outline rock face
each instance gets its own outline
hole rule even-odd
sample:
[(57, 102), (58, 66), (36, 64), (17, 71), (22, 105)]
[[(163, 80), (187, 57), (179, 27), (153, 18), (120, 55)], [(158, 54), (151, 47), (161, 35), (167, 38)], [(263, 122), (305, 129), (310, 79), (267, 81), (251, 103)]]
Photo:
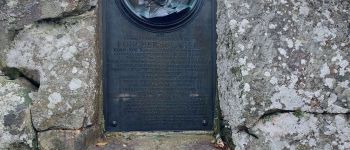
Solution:
[[(253, 139), (246, 143), (245, 149), (281, 149), (285, 148), (290, 149), (322, 149), (326, 150), (333, 149), (349, 149), (350, 131), (350, 121), (348, 115), (344, 115), (338, 114), (339, 115), (327, 114), (311, 114), (307, 113), (303, 114), (289, 113), (283, 113), (259, 120), (255, 126), (251, 128), (250, 132), (254, 134), (260, 139)], [(250, 137), (243, 136), (246, 141)]]
[[(0, 111), (0, 119), (5, 121), (0, 123), (0, 128), (5, 130), (0, 130), (0, 149), (9, 147), (22, 149), (45, 144), (47, 140), (47, 133), (57, 133), (57, 136), (51, 136), (62, 141), (68, 140), (84, 142), (92, 135), (83, 133), (92, 128), (97, 129), (97, 91), (99, 91), (98, 69), (96, 59), (98, 51), (96, 44), (97, 38), (95, 32), (97, 24), (96, 13), (97, 0), (64, 0), (60, 1), (44, 0), (23, 1), (15, 0), (6, 0), (0, 3), (0, 33), (0, 58), (0, 76), (15, 74), (14, 78), (22, 77), (24, 79), (5, 82), (4, 77), (0, 77), (0, 101), (1, 107), (6, 106), (6, 108)], [(35, 91), (31, 91), (30, 100), (23, 91), (35, 87)], [(67, 133), (73, 133), (76, 135), (71, 138), (63, 136)], [(56, 149), (60, 147), (48, 147), (42, 146), (41, 149)], [(39, 137), (39, 142), (33, 142), (37, 133)], [(11, 67), (20, 72), (11, 72)], [(24, 81), (29, 84), (21, 86)], [(11, 85), (15, 83), (19, 85)]]
[[(218, 42), (217, 54), (219, 99), (223, 115), (232, 131), (232, 138), (237, 149), (350, 149), (350, 25), (350, 2), (346, 0), (323, 1), (317, 0), (275, 0), (255, 1), (233, 0), (218, 0), (218, 22), (217, 26)], [(97, 54), (98, 56), (96, 29), (97, 24), (96, 13), (96, 0), (63, 0), (59, 1), (47, 0), (5, 0), (0, 2), (0, 64), (0, 149), (31, 149), (37, 147), (41, 149), (85, 149), (87, 144), (98, 133), (97, 118), (97, 95), (100, 81)], [(9, 80), (9, 74), (14, 74), (15, 80)], [(11, 73), (9, 67), (20, 71)]]
[(11, 42), (16, 34), (27, 25), (31, 24), (36, 21), (53, 18), (58, 18), (72, 15), (81, 14), (88, 10), (89, 10), (95, 7), (97, 3), (97, 0), (64, 0), (60, 1), (50, 0), (4, 0), (0, 2), (0, 30), (2, 34), (0, 34), (0, 43), (1, 47), (0, 50), (7, 47), (9, 42)]
[(14, 43), (6, 53), (6, 65), (9, 67), (23, 68), (31, 70), (37, 70), (40, 75), (40, 87), (38, 92), (33, 95), (33, 105), (32, 109), (33, 123), (37, 130), (44, 130), (56, 128), (59, 129), (77, 129), (91, 125), (94, 116), (95, 98), (96, 91), (95, 86), (97, 73), (96, 68), (95, 49), (95, 18), (92, 14), (95, 12), (91, 12), (83, 15), (64, 19), (57, 23), (47, 23), (35, 24), (27, 28), (17, 36), (13, 43)]
[(286, 0), (249, 2), (241, 0), (218, 0), (218, 23), (217, 27), (218, 37), (218, 84), (220, 103), (224, 118), (228, 121), (233, 132), (232, 136), (237, 149), (254, 149), (258, 148), (271, 149), (295, 148), (310, 149), (350, 149), (350, 139), (348, 134), (350, 127), (349, 121), (350, 103), (349, 87), (350, 71), (349, 65), (350, 57), (350, 2), (346, 0), (326, 1)]
[(88, 128), (90, 129), (78, 130), (63, 130), (65, 131), (59, 130), (52, 130), (39, 133), (38, 137), (39, 143), (38, 148), (44, 150), (50, 150), (54, 149), (63, 150), (83, 150), (87, 149), (90, 144), (94, 142), (95, 138), (98, 136), (98, 132), (97, 128)]
[(29, 82), (23, 79), (11, 80), (3, 76), (0, 76), (0, 149), (30, 149), (34, 147), (35, 143), (36, 135), (32, 125), (30, 113), (30, 106), (31, 100), (30, 95), (36, 89)]

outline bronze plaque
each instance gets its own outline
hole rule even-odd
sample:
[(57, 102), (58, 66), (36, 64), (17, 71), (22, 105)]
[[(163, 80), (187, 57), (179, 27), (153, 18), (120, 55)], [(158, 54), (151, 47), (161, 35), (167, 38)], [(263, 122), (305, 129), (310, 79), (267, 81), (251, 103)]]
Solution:
[(214, 103), (216, 84), (216, 34), (215, 30), (216, 20), (216, 2), (211, 0), (108, 0), (103, 2), (102, 24), (103, 28), (104, 72), (104, 106), (105, 126), (108, 131), (170, 131), (193, 130), (213, 130)]

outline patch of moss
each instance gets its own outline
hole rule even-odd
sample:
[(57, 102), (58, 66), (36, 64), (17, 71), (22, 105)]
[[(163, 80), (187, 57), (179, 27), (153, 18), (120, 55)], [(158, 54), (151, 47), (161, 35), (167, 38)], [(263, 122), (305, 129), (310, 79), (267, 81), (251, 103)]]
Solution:
[(23, 142), (15, 142), (17, 143), (12, 143), (10, 144), (10, 148), (9, 149), (18, 150), (22, 150), (29, 149), (27, 150), (31, 149), (29, 145), (27, 143)]
[(22, 74), (20, 70), (16, 68), (3, 68), (2, 70), (6, 76), (8, 76), (10, 80), (14, 80), (17, 79), (17, 78), (22, 76)]
[(20, 95), (23, 97), (24, 97), (25, 101), (26, 102), (24, 102), (26, 106), (29, 106), (32, 102), (32, 100), (29, 96), (29, 92), (30, 94), (31, 90), (25, 89), (21, 91)]
[(241, 74), (241, 70), (240, 67), (233, 67), (230, 69), (231, 73), (232, 73), (237, 76)]
[(273, 117), (273, 115), (268, 116), (264, 117), (263, 121), (266, 122), (271, 122)]
[[(215, 135), (220, 134), (221, 117), (221, 112), (219, 99), (218, 94), (216, 94), (215, 102), (214, 123), (214, 136), (217, 136)], [(217, 92), (215, 93), (220, 93), (218, 91), (218, 89), (216, 90)]]
[(232, 131), (231, 129), (226, 126), (228, 126), (228, 122), (222, 122), (221, 129), (221, 136), (223, 140), (228, 147), (233, 150), (235, 147), (234, 143), (233, 142), (232, 135)]
[(303, 112), (299, 109), (295, 111), (294, 110), (293, 115), (299, 118), (303, 117), (304, 113), (305, 112)]
[(32, 142), (33, 142), (33, 143), (32, 147), (33, 145), (32, 150), (40, 150), (39, 147), (39, 143), (38, 134), (39, 133), (35, 132), (35, 136)]
[(0, 58), (0, 69), (1, 71), (3, 67), (4, 69), (4, 64), (3, 66), (2, 61)]
[[(219, 135), (221, 136), (221, 138), (230, 149), (234, 149), (235, 146), (233, 142), (232, 136), (232, 132), (230, 128), (228, 128), (228, 124), (227, 122), (223, 120), (221, 111), (219, 98), (218, 94), (216, 96), (215, 103), (215, 110), (214, 127), (214, 136)], [(217, 93), (220, 93), (219, 92), (217, 88)]]

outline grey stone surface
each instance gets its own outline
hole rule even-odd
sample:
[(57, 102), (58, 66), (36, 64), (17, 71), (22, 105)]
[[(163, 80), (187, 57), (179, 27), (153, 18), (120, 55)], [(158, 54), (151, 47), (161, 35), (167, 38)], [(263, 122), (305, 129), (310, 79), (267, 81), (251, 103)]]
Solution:
[[(328, 114), (339, 114), (339, 116), (329, 117), (327, 123), (332, 124), (341, 123), (344, 128), (350, 128), (348, 121), (339, 122), (339, 117), (349, 116), (350, 109), (349, 84), (350, 70), (349, 66), (350, 56), (350, 2), (346, 0), (325, 1), (311, 0), (274, 0), (254, 1), (232, 0), (218, 0), (218, 23), (217, 27), (218, 37), (218, 84), (220, 103), (225, 120), (229, 120), (229, 125), (233, 131), (232, 136), (237, 149), (253, 149), (262, 146), (273, 149), (287, 148), (295, 143), (302, 143), (296, 139), (305, 136), (301, 133), (292, 131), (299, 127), (300, 121), (291, 122), (294, 116), (283, 114), (288, 112), (316, 114), (322, 115), (311, 116), (323, 124), (321, 120)], [(322, 146), (327, 144), (340, 149), (349, 149), (350, 140), (341, 140), (348, 137), (344, 134), (336, 132), (334, 136), (319, 136), (316, 143), (324, 142)], [(261, 116), (268, 116), (273, 112), (277, 112), (280, 123), (284, 130), (275, 129), (272, 121), (261, 125)], [(314, 127), (314, 134), (324, 135), (323, 128), (309, 119), (304, 119), (302, 123)], [(305, 143), (306, 148), (317, 149), (310, 138), (311, 144)], [(258, 141), (253, 135), (255, 130), (259, 130), (263, 127), (267, 129), (255, 134), (259, 139)], [(278, 147), (274, 147), (272, 140), (280, 140)], [(253, 132), (248, 135), (247, 130)], [(274, 137), (273, 133), (279, 134)], [(308, 135), (313, 136), (310, 132)]]
[(62, 0), (58, 1), (54, 0), (4, 0), (0, 2), (0, 25), (1, 29), (17, 30), (22, 28), (26, 25), (31, 24), (35, 21), (41, 20), (42, 19), (55, 18), (69, 16), (69, 15), (82, 13), (96, 6), (98, 0)]
[[(0, 3), (0, 32), (3, 34), (0, 34), (0, 51), (7, 48), (13, 39), (19, 31), (23, 29), (26, 25), (30, 25), (34, 22), (45, 19), (56, 18), (80, 14), (96, 6), (97, 4), (97, 0), (62, 0), (58, 1), (54, 0), (2, 0)], [(1, 55), (4, 53), (0, 53), (0, 57)]]
[(10, 80), (6, 77), (0, 75), (0, 149), (32, 149), (35, 145), (35, 132), (32, 126), (30, 112), (30, 105), (31, 101), (30, 94), (36, 89), (29, 83), (24, 79)]
[(255, 149), (266, 150), (277, 149), (275, 150), (286, 149), (305, 150), (314, 149), (318, 150), (345, 149), (345, 150), (350, 149), (350, 121), (348, 115), (338, 115), (320, 114), (316, 115), (307, 113), (298, 115), (291, 113), (282, 113), (265, 118), (259, 121), (251, 130), (259, 139), (250, 138), (246, 136), (242, 136), (241, 138), (242, 143), (246, 149)]
[[(95, 134), (97, 130), (95, 125), (97, 118), (95, 111), (98, 106), (97, 103), (96, 93), (99, 89), (98, 82), (96, 56), (97, 52), (96, 47), (97, 36), (95, 34), (95, 29), (97, 24), (96, 11), (97, 0), (62, 0), (58, 1), (50, 0), (27, 0), (23, 1), (19, 0), (5, 0), (0, 2), (0, 47), (0, 75), (16, 74), (13, 76), (17, 78), (22, 74), (33, 83), (39, 83), (40, 87), (30, 93), (30, 103), (27, 96), (23, 98), (23, 90), (27, 89), (21, 86), (9, 87), (7, 83), (17, 83), (20, 79), (13, 81), (6, 81), (6, 86), (0, 88), (0, 104), (5, 103), (6, 109), (0, 111), (0, 120), (4, 120), (0, 125), (4, 131), (0, 130), (0, 148), (21, 149), (31, 148), (36, 145), (33, 141), (35, 134), (33, 127), (39, 132), (39, 143), (42, 149), (60, 149), (60, 147), (46, 147), (42, 145), (43, 143), (47, 145), (55, 145), (55, 142), (69, 139), (76, 144), (66, 146), (79, 147), (87, 144), (78, 142), (85, 142), (92, 137), (92, 127)], [(5, 77), (0, 77), (0, 85)], [(33, 85), (26, 81), (29, 87), (33, 87)], [(13, 67), (18, 72), (11, 72)], [(72, 138), (66, 138), (69, 134)], [(4, 91), (8, 94), (3, 95)]]
[(219, 150), (214, 143), (215, 139), (212, 137), (211, 133), (201, 132), (180, 132), (176, 133), (172, 132), (130, 132), (128, 133), (110, 133), (106, 134), (106, 138), (100, 140), (96, 145), (91, 145), (87, 150)]
[(95, 28), (96, 24), (95, 11), (91, 11), (82, 15), (66, 18), (54, 23), (50, 22), (44, 23), (36, 23), (27, 27), (17, 35), (9, 49), (5, 50), (6, 56), (5, 55), (6, 66), (11, 67), (37, 71), (40, 76), (40, 87), (37, 93), (33, 93), (33, 104), (32, 108), (33, 122), (35, 128), (40, 131), (50, 129), (77, 129), (92, 125), (95, 118), (96, 97), (97, 70), (96, 71)]
[(99, 132), (97, 128), (93, 127), (91, 128), (87, 128), (79, 130), (52, 130), (38, 133), (39, 144), (38, 142), (38, 148), (41, 150), (51, 150), (55, 149), (60, 150), (86, 150), (88, 147), (90, 145), (98, 138)]

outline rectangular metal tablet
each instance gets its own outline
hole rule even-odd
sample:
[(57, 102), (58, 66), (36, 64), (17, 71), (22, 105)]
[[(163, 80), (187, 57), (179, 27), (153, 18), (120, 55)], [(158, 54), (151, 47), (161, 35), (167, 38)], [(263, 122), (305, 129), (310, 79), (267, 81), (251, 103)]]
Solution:
[(132, 6), (126, 5), (120, 0), (105, 0), (103, 4), (102, 22), (103, 34), (104, 91), (104, 106), (105, 126), (107, 131), (171, 131), (194, 130), (212, 130), (213, 126), (214, 106), (214, 101), (216, 90), (216, 35), (215, 31), (216, 21), (216, 3), (212, 0), (199, 0), (195, 13), (190, 11), (191, 7), (185, 12), (177, 12), (169, 18), (161, 16), (151, 18), (133, 10)]

